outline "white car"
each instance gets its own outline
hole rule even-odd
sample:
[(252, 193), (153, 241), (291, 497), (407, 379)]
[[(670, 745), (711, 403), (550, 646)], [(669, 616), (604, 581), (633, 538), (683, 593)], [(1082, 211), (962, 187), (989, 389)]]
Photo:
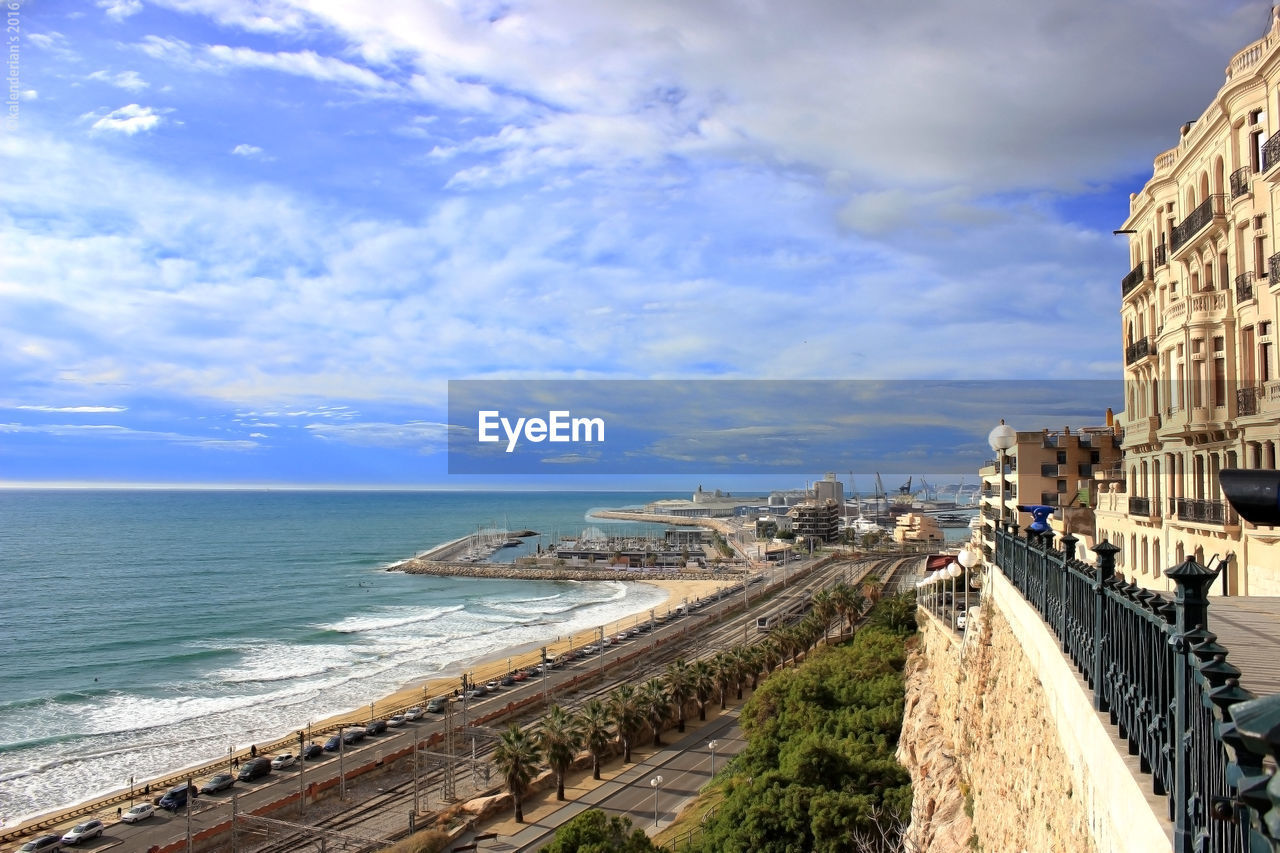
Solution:
[(95, 819), (79, 824), (62, 836), (61, 842), (65, 845), (74, 845), (87, 840), (101, 836), (106, 828), (103, 822)]
[(407, 722), (412, 722), (421, 718), (424, 713), (423, 709), (419, 707), (414, 707), (409, 709), (405, 712), (404, 717)]
[(121, 817), (121, 821), (127, 823), (134, 823), (142, 821), (152, 817), (155, 813), (155, 806), (149, 803), (136, 805), (126, 812)]
[(956, 629), (963, 632), (966, 628), (967, 618), (967, 611), (960, 611), (956, 618)]
[(406, 721), (406, 716), (403, 714), (397, 714), (390, 717), (387, 721), (387, 726), (394, 728), (403, 726)]
[(290, 753), (282, 753), (277, 755), (272, 759), (271, 764), (272, 768), (277, 770), (287, 768), (293, 766), (296, 761), (296, 757)]

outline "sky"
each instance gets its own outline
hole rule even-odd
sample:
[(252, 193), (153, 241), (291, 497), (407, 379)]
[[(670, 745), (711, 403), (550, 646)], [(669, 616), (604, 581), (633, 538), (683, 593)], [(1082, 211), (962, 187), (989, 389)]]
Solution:
[[(414, 487), (626, 483), (590, 472), (450, 474), (450, 419), (450, 381), (645, 380), (1118, 380), (1123, 376), (1118, 282), (1129, 269), (1125, 238), (1113, 236), (1158, 153), (1176, 145), (1179, 125), (1200, 115), (1221, 86), (1226, 63), (1269, 26), (1267, 3), (1178, 0), (975, 0), (905, 4), (878, 0), (430, 2), (423, 0), (25, 0), (9, 15), (8, 92), (0, 154), (0, 484), (184, 484)], [(956, 444), (980, 447), (1007, 405), (996, 400)], [(792, 404), (795, 424), (823, 421), (833, 402), (821, 393)], [(626, 426), (662, 427), (662, 406), (619, 413)], [(1100, 424), (1109, 398), (1072, 425)], [(1054, 420), (1012, 423), (1018, 429), (1060, 428)]]

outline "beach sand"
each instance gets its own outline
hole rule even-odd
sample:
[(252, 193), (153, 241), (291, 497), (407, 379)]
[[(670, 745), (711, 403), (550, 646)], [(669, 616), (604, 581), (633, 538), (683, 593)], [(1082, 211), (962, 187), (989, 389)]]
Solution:
[[(321, 742), (328, 736), (324, 733), (342, 725), (365, 724), (372, 718), (383, 719), (413, 706), (424, 706), (430, 697), (452, 693), (461, 684), (458, 675), (448, 675), (409, 685), (390, 695), (373, 699), (369, 705), (323, 719), (310, 726), (312, 739)], [(729, 576), (718, 578), (700, 577), (687, 580), (662, 580), (626, 581), (659, 587), (667, 593), (667, 598), (653, 610), (660, 614), (673, 610), (686, 599), (691, 602), (739, 582), (741, 577)], [(459, 668), (466, 671), (476, 683), (499, 679), (509, 671), (530, 666), (541, 661), (540, 647), (525, 651), (499, 654)], [(91, 808), (82, 812), (79, 806), (59, 810), (19, 823), (15, 829), (67, 814), (64, 831), (76, 820), (98, 817), (110, 823), (115, 817), (114, 809), (129, 790), (123, 789), (82, 804)], [(199, 780), (227, 768), (227, 758), (206, 765), (184, 769), (172, 777), (137, 781), (136, 788), (147, 785), (159, 789), (187, 777)], [(591, 629), (547, 644), (548, 657), (598, 641), (599, 629)], [(255, 743), (258, 755), (269, 755), (277, 751), (296, 751), (296, 738), (282, 734), (282, 738)], [(647, 609), (604, 625), (606, 633), (611, 636), (644, 620), (649, 615)], [(236, 751), (236, 756), (243, 761), (251, 757), (248, 748)]]

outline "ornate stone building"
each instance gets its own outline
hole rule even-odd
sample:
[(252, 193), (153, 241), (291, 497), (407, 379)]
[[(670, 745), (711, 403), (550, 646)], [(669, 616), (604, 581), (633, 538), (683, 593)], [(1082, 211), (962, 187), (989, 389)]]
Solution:
[(1253, 527), (1232, 513), (1220, 490), (1218, 472), (1224, 468), (1276, 468), (1280, 431), (1280, 385), (1275, 352), (1277, 305), (1280, 300), (1280, 245), (1275, 217), (1280, 186), (1280, 20), (1274, 13), (1269, 33), (1230, 59), (1224, 85), (1199, 118), (1182, 127), (1177, 145), (1155, 157), (1153, 177), (1130, 200), (1130, 212), (1119, 232), (1129, 235), (1131, 268), (1119, 284), (1125, 361), (1124, 484), (1104, 492), (1097, 511), (1098, 535), (1122, 547), (1118, 568), (1143, 586), (1170, 588), (1162, 572), (1191, 555), (1201, 562), (1231, 553), (1230, 567), (1215, 593), (1280, 595), (1280, 530)]

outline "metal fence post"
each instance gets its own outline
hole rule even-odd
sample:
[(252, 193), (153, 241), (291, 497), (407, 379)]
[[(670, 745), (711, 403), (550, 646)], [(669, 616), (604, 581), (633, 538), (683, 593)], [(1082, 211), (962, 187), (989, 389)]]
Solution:
[(1068, 583), (1069, 565), (1075, 558), (1075, 551), (1078, 539), (1068, 532), (1061, 538), (1062, 554), (1059, 577), (1059, 608), (1057, 616), (1057, 627), (1061, 648), (1065, 653), (1068, 649), (1068, 619), (1069, 609), (1068, 592), (1069, 588)]
[(1093, 636), (1092, 688), (1094, 695), (1094, 709), (1099, 712), (1108, 712), (1108, 703), (1102, 687), (1104, 670), (1103, 663), (1105, 647), (1110, 644), (1104, 632), (1105, 584), (1114, 577), (1115, 556), (1121, 549), (1105, 540), (1093, 549), (1097, 557), (1092, 589), (1094, 596), (1093, 609), (1094, 613)]
[(1176, 619), (1175, 631), (1169, 639), (1174, 651), (1174, 730), (1170, 741), (1174, 746), (1173, 802), (1174, 806), (1174, 853), (1192, 853), (1195, 831), (1192, 822), (1190, 750), (1187, 743), (1190, 732), (1190, 680), (1192, 676), (1190, 653), (1193, 632), (1206, 632), (1208, 601), (1204, 593), (1217, 575), (1189, 557), (1184, 562), (1165, 573), (1177, 584), (1175, 595)]

